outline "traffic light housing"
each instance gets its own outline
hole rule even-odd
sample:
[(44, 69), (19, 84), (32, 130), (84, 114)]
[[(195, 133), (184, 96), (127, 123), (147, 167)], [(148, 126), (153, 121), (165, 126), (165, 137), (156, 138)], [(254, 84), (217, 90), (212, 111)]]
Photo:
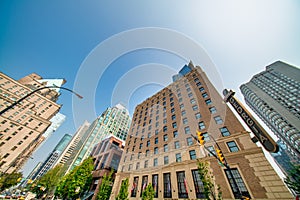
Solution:
[(199, 131), (197, 131), (198, 140), (200, 144), (200, 145), (204, 145), (205, 143), (204, 137), (204, 133), (203, 133)]
[(225, 164), (225, 158), (221, 150), (220, 149), (216, 149), (216, 152), (218, 157), (221, 162), (221, 163)]

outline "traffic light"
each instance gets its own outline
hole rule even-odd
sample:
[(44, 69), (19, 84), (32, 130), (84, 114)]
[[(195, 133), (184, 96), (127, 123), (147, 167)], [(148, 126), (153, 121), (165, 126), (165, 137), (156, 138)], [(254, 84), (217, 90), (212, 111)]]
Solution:
[(199, 131), (197, 131), (198, 140), (200, 144), (200, 145), (204, 145), (205, 143), (204, 137), (204, 133), (203, 133)]
[(218, 157), (221, 162), (221, 163), (225, 164), (225, 158), (221, 150), (220, 149), (216, 149), (216, 152)]

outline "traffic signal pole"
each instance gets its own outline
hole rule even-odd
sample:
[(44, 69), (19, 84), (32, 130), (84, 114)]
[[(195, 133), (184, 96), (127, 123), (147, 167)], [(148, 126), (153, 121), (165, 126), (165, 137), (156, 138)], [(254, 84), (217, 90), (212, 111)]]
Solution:
[(236, 181), (233, 175), (230, 167), (226, 160), (225, 156), (223, 154), (219, 145), (213, 137), (209, 135), (210, 139), (211, 137), (215, 143), (217, 147), (217, 149), (221, 151), (221, 155), (223, 155), (224, 160), (222, 161), (219, 156), (218, 156), (204, 145), (204, 139), (203, 137), (203, 141), (198, 139), (200, 135), (201, 136), (203, 135), (198, 133), (200, 132), (197, 132), (198, 136), (198, 138), (196, 137), (192, 134), (190, 135), (201, 145), (199, 146), (203, 146), (206, 151), (207, 151), (213, 156), (220, 162), (224, 165), (229, 172), (230, 176), (231, 176), (233, 185), (235, 189), (235, 191), (232, 187), (232, 190), (233, 194), (237, 193), (239, 199), (243, 199), (243, 197), (240, 190), (239, 189)]

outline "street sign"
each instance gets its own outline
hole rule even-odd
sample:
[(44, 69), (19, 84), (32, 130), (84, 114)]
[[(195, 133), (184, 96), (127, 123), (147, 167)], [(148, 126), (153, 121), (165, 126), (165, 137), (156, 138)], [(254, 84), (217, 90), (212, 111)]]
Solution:
[(224, 100), (226, 103), (229, 102), (247, 125), (251, 130), (256, 137), (257, 139), (267, 151), (275, 153), (278, 152), (279, 148), (275, 141), (274, 141), (264, 129), (253, 117), (247, 110), (234, 96), (235, 92), (231, 91), (233, 90), (228, 91), (226, 88), (223, 92), (224, 96)]

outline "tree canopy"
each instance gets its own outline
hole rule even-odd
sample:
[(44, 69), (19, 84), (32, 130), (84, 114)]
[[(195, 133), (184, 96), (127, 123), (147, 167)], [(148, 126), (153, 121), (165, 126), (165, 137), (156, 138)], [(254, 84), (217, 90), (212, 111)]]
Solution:
[(0, 175), (0, 191), (2, 191), (16, 185), (21, 181), (22, 177), (22, 173), (18, 172), (14, 172), (10, 173), (4, 173)]
[(121, 184), (120, 190), (116, 198), (116, 200), (128, 200), (128, 195), (129, 195), (128, 191), (129, 183), (129, 179), (127, 178), (123, 180)]
[(82, 195), (88, 190), (92, 180), (92, 175), (91, 173), (94, 167), (92, 157), (89, 157), (82, 162), (81, 165), (77, 166), (69, 173), (62, 178), (58, 185), (54, 194), (64, 199), (75, 199)]

